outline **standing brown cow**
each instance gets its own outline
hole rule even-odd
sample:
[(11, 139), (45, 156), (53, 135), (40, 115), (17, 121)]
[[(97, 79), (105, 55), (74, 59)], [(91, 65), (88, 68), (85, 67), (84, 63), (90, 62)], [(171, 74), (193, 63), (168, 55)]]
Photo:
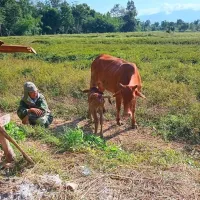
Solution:
[(95, 59), (92, 64), (91, 69), (91, 78), (90, 87), (94, 87), (98, 86), (99, 89), (102, 93), (105, 90), (112, 92), (116, 98), (116, 103), (117, 115), (116, 120), (118, 125), (120, 125), (120, 112), (121, 104), (123, 101), (124, 109), (124, 116), (130, 116), (132, 119), (132, 128), (138, 127), (135, 118), (136, 96), (141, 96), (139, 97), (146, 98), (141, 92), (141, 78), (138, 69), (134, 63), (130, 63), (122, 59), (111, 56), (110, 55), (102, 54)]

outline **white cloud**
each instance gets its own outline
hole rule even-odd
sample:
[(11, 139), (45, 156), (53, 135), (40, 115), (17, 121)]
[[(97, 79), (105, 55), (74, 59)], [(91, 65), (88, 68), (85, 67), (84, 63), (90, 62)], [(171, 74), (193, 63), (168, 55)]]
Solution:
[(150, 15), (155, 14), (161, 12), (161, 9), (159, 8), (147, 8), (149, 9), (144, 9), (138, 10), (138, 14), (139, 16), (144, 15)]
[(161, 12), (166, 12), (164, 13), (169, 14), (173, 12), (174, 11), (184, 10), (189, 9), (196, 11), (200, 11), (200, 3), (198, 4), (174, 4), (164, 3), (161, 7), (155, 8), (144, 9), (138, 10), (138, 14), (139, 16), (146, 15), (150, 15), (155, 14)]

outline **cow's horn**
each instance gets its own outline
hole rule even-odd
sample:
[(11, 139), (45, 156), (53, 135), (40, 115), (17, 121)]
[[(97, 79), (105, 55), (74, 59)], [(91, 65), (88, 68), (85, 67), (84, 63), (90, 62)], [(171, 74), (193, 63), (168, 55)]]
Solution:
[(117, 97), (115, 96), (118, 95), (121, 91), (121, 89), (117, 91), (117, 92), (113, 94), (113, 97)]
[(122, 88), (126, 88), (124, 87), (126, 86), (121, 83), (119, 83), (119, 86)]
[(136, 95), (142, 98), (146, 99), (145, 94), (144, 96), (141, 92), (137, 91), (136, 90)]

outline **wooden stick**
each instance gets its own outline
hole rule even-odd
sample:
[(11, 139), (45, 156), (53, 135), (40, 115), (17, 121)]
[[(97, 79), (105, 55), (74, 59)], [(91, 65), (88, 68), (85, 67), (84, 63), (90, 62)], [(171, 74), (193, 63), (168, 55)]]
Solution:
[(7, 140), (15, 145), (17, 149), (21, 152), (23, 156), (29, 163), (34, 164), (33, 160), (26, 154), (16, 142), (13, 138), (8, 135), (4, 129), (0, 126), (0, 134), (2, 134)]

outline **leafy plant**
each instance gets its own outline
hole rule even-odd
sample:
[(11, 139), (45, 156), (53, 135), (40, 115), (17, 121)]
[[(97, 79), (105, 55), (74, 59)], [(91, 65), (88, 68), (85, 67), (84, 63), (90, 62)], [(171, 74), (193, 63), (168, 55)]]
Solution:
[(67, 150), (70, 150), (74, 151), (82, 149), (84, 147), (84, 143), (83, 132), (81, 129), (67, 129), (65, 133), (64, 132), (63, 141), (63, 148)]
[(105, 150), (106, 146), (107, 146), (105, 141), (99, 137), (92, 134), (84, 134), (84, 144), (85, 142), (86, 146), (90, 146), (92, 148), (99, 148), (103, 150)]
[(24, 141), (26, 137), (26, 135), (23, 129), (15, 124), (16, 123), (10, 122), (9, 123), (5, 125), (5, 128), (8, 134), (17, 141)]

